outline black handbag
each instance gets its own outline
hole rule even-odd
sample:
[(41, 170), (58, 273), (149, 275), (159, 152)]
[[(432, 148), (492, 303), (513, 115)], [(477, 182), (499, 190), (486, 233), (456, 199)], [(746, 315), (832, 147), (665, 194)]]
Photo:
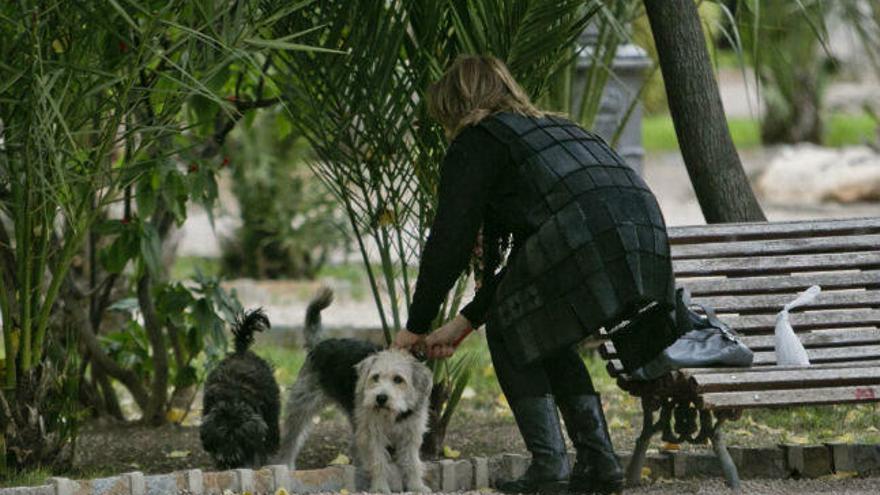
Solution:
[[(684, 368), (721, 366), (736, 367), (748, 367), (752, 365), (754, 354), (740, 339), (737, 333), (719, 319), (711, 306), (691, 303), (689, 291), (680, 287), (676, 292), (675, 322), (682, 335), (655, 358), (630, 374), (630, 378), (636, 380), (651, 380), (656, 379), (676, 369)], [(700, 309), (704, 314), (696, 313), (692, 308)]]

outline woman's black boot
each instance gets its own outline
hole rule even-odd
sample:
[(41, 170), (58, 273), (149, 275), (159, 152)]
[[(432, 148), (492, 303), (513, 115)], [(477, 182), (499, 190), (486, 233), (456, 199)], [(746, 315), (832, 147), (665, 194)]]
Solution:
[(510, 405), (524, 441), (532, 456), (532, 460), (525, 474), (519, 479), (499, 484), (498, 490), (507, 493), (553, 493), (565, 491), (570, 472), (569, 464), (556, 405), (551, 396), (521, 398)]
[(608, 494), (621, 492), (623, 487), (624, 473), (619, 461), (613, 449), (599, 395), (585, 394), (557, 398), (559, 408), (563, 416), (568, 434), (576, 450), (576, 461), (571, 474), (568, 489), (569, 493), (587, 493)]

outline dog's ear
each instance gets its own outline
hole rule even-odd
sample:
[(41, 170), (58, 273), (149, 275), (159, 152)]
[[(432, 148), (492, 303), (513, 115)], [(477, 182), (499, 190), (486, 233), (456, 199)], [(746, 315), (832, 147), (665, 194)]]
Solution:
[(426, 398), (430, 395), (433, 385), (433, 372), (427, 366), (420, 362), (414, 360), (413, 371), (413, 385), (416, 390), (418, 390), (421, 395)]
[(361, 378), (365, 377), (376, 361), (377, 357), (377, 354), (371, 354), (356, 364), (354, 366), (357, 375)]

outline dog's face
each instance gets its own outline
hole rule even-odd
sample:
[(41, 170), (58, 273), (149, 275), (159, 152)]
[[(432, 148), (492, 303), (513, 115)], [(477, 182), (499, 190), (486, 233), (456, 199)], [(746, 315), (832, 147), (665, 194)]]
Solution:
[(407, 352), (396, 350), (387, 350), (371, 355), (356, 365), (358, 377), (356, 399), (362, 408), (372, 410), (378, 414), (385, 413), (395, 416), (408, 411), (415, 411), (424, 407), (432, 387), (432, 374), (429, 368), (416, 360)]

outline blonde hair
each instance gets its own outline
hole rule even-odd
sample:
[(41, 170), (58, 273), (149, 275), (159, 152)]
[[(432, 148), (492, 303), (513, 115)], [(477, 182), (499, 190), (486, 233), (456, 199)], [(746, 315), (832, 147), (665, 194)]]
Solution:
[(535, 107), (522, 87), (517, 83), (504, 63), (493, 56), (481, 55), (459, 55), (439, 80), (428, 88), (427, 101), (429, 114), (443, 126), (449, 139), (453, 138), (463, 128), (477, 123), (487, 117), (498, 112), (507, 111), (529, 116), (541, 117), (546, 114)]

